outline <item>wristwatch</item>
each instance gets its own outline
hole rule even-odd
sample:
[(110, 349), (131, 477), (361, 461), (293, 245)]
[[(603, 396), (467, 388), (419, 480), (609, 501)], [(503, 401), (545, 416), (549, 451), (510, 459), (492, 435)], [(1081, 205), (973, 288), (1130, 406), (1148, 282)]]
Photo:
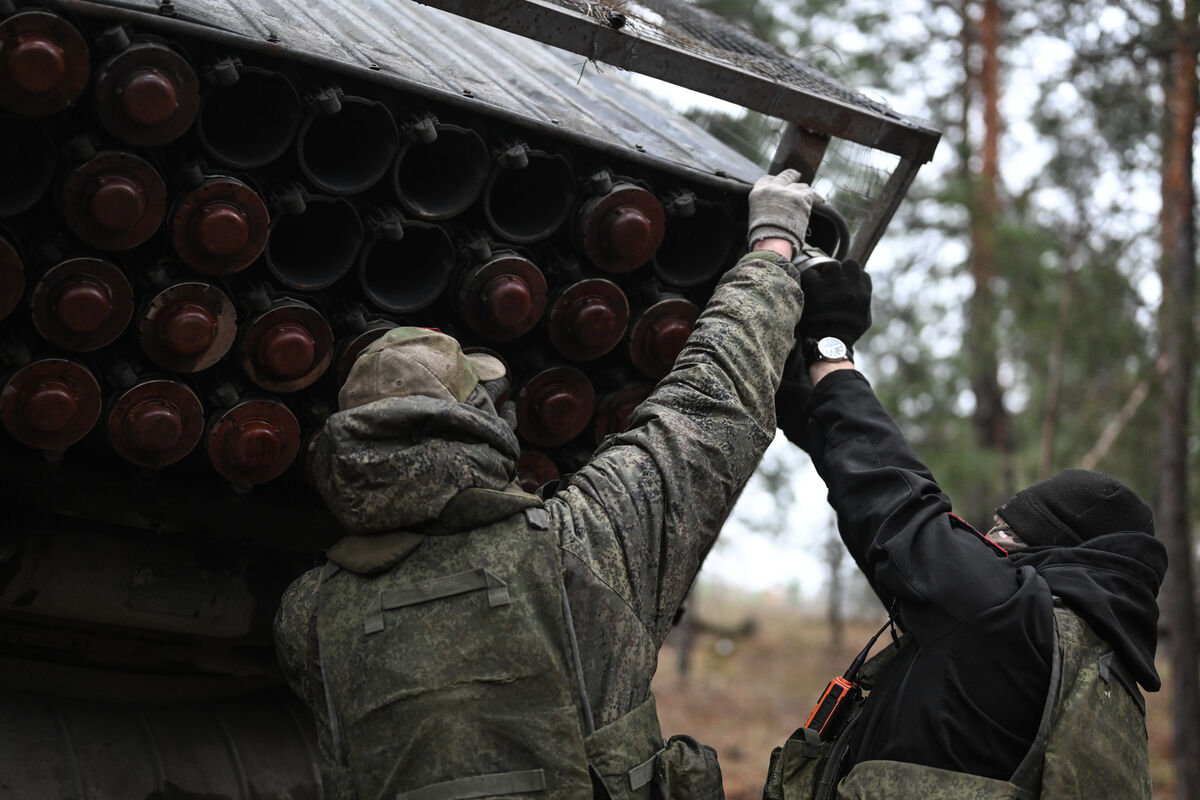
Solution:
[(810, 366), (817, 361), (835, 362), (852, 361), (853, 353), (852, 349), (836, 337), (827, 336), (817, 340), (809, 339), (805, 341), (803, 351), (806, 365)]

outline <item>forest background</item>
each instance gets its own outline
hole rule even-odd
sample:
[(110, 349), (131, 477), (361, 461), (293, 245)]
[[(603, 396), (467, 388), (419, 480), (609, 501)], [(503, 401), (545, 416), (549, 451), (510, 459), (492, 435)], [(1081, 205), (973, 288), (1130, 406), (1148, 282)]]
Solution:
[[(936, 157), (921, 172), (867, 267), (874, 278), (874, 326), (856, 349), (878, 394), (965, 518), (986, 526), (996, 505), (1017, 489), (1071, 466), (1115, 473), (1150, 500), (1172, 563), (1159, 601), (1163, 612), (1158, 663), (1170, 704), (1154, 703), (1154, 712), (1166, 715), (1155, 753), (1171, 762), (1165, 777), (1172, 797), (1200, 800), (1200, 707), (1193, 523), (1200, 505), (1195, 381), (1196, 285), (1195, 166), (1200, 0), (893, 0), (885, 5), (871, 0), (699, 0), (700, 4), (753, 30), (759, 37), (907, 115), (925, 119), (944, 133)], [(742, 502), (733, 523), (784, 540), (800, 529), (808, 531), (798, 547), (825, 559), (832, 620), (844, 615), (841, 548), (828, 546), (827, 512), (796, 504), (806, 491), (796, 481), (812, 472), (803, 453), (776, 442), (753, 480), (746, 497), (770, 496), (769, 510)], [(777, 138), (777, 120), (700, 106), (690, 114), (760, 164), (769, 163)]]

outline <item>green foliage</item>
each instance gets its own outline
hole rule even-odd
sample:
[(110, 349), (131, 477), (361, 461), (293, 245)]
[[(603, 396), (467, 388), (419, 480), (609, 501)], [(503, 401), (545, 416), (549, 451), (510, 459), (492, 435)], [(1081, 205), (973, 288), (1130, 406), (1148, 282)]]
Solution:
[[(1132, 0), (1118, 4), (1096, 0), (1007, 0), (1003, 5), (1002, 82), (1004, 119), (996, 275), (990, 286), (995, 298), (985, 329), (969, 332), (972, 172), (980, 145), (977, 90), (963, 69), (979, 58), (965, 34), (964, 13), (976, 25), (977, 3), (932, 1), (885, 6), (863, 0), (778, 5), (730, 1), (718, 5), (748, 8), (747, 23), (778, 41), (793, 42), (795, 55), (857, 88), (884, 97), (901, 112), (925, 117), (945, 132), (938, 156), (923, 169), (869, 266), (875, 278), (874, 329), (859, 347), (875, 388), (964, 515), (983, 525), (1001, 495), (1040, 477), (1047, 449), (1049, 472), (1078, 465), (1092, 453), (1130, 398), (1150, 389), (1095, 467), (1115, 473), (1152, 497), (1151, 473), (1157, 447), (1155, 347), (1157, 173), (1162, 102), (1160, 57), (1169, 33), (1160, 27), (1158, 3)], [(1010, 459), (974, 444), (969, 336), (994, 343), (1014, 449)], [(739, 136), (753, 136), (753, 127), (742, 122)]]

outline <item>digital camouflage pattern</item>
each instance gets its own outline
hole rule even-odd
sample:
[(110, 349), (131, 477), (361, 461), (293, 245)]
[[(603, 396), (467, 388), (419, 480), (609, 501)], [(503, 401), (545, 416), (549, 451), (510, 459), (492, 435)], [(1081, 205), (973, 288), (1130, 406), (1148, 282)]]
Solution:
[[(663, 745), (649, 689), (663, 640), (711, 545), (775, 431), (773, 399), (803, 302), (785, 259), (760, 252), (746, 257), (722, 278), (672, 371), (634, 413), (628, 431), (608, 437), (590, 461), (544, 502), (546, 531), (536, 533), (511, 487), (517, 449), (487, 401), (456, 404), (423, 397), (389, 398), (332, 416), (321, 437), (315, 466), (320, 490), (351, 535), (328, 553), (342, 569), (322, 584), (317, 570), (306, 573), (288, 589), (275, 623), (280, 662), (292, 686), (313, 710), (330, 778), (344, 787), (347, 768), (337, 768), (324, 693), (328, 682), (343, 732), (344, 757), (363, 800), (495, 771), (524, 774), (530, 762), (577, 793), (585, 766), (575, 752), (580, 743), (613, 797), (649, 797), (650, 786), (667, 774), (683, 793), (691, 767), (654, 767), (653, 756)], [(494, 585), (435, 601), (382, 612), (382, 630), (367, 635), (363, 618), (384, 589), (413, 590), (410, 572), (421, 580), (483, 569), (509, 586), (507, 605), (487, 606)], [(581, 672), (571, 669), (562, 612), (554, 610), (561, 579), (574, 621)], [(415, 796), (434, 800), (472, 790), (461, 782)], [(717, 797), (720, 790), (696, 779), (693, 797)], [(451, 604), (475, 609), (460, 620), (442, 609)], [(492, 626), (517, 615), (523, 630)], [(587, 737), (584, 706), (590, 709), (596, 731)], [(588, 703), (577, 701), (580, 672)], [(533, 743), (525, 761), (518, 742)]]
[[(319, 593), (317, 627), (325, 673), (341, 728), (341, 745), (358, 798), (400, 798), (404, 793), (466, 777), (524, 774), (554, 798), (588, 797), (592, 789), (584, 754), (583, 729), (564, 631), (561, 596), (557, 583), (545, 579), (560, 570), (557, 546), (549, 531), (529, 525), (523, 513), (458, 535), (428, 537), (392, 571), (379, 577), (344, 569), (327, 579)], [(438, 585), (461, 575), (479, 577), (473, 588), (439, 598)], [(416, 586), (404, 580), (391, 580), (396, 572), (423, 578)], [(643, 753), (626, 770), (648, 757)], [(395, 596), (410, 591), (414, 597)]]
[(1111, 799), (1149, 800), (1151, 793), (1148, 744), (1144, 700), (1131, 674), (1114, 656), (1112, 649), (1078, 616), (1066, 609), (1056, 609), (1055, 615), (1064, 653), (1064, 677), (1053, 717), (1042, 780), (1042, 798), (1098, 797)]
[(1072, 611), (1057, 607), (1054, 612), (1061, 660), (1061, 681), (1055, 698), (1041, 762), (1040, 792), (1038, 788), (1038, 742), (1031, 751), (1029, 780), (1004, 781), (917, 764), (879, 760), (857, 763), (836, 786), (836, 794), (822, 795), (818, 783), (827, 763), (824, 759), (833, 748), (810, 731), (799, 731), (773, 754), (764, 796), (767, 800), (823, 800), (834, 795), (839, 800), (1031, 800), (1060, 800), (1092, 798), (1150, 800), (1151, 792), (1147, 735), (1142, 697), (1133, 679), (1114, 657), (1113, 651)]

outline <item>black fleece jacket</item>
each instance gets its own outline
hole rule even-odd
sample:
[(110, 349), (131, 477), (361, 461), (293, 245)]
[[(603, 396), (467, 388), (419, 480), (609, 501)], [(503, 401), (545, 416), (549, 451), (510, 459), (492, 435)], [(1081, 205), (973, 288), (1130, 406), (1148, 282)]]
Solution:
[(849, 743), (846, 768), (861, 761), (882, 759), (921, 764), (1007, 780), (1033, 741), (1048, 687), (1053, 635), (1053, 596), (1057, 595), (1117, 651), (1144, 688), (1154, 691), (1161, 685), (1153, 664), (1158, 610), (1155, 598), (1166, 566), (1165, 549), (1146, 532), (1111, 533), (1074, 548), (1031, 548), (1008, 555), (951, 513), (951, 504), (878, 401), (865, 378), (856, 371), (837, 371), (825, 377), (813, 391), (804, 443), (828, 488), (844, 543), (886, 607), (893, 609), (909, 640), (869, 696)]

